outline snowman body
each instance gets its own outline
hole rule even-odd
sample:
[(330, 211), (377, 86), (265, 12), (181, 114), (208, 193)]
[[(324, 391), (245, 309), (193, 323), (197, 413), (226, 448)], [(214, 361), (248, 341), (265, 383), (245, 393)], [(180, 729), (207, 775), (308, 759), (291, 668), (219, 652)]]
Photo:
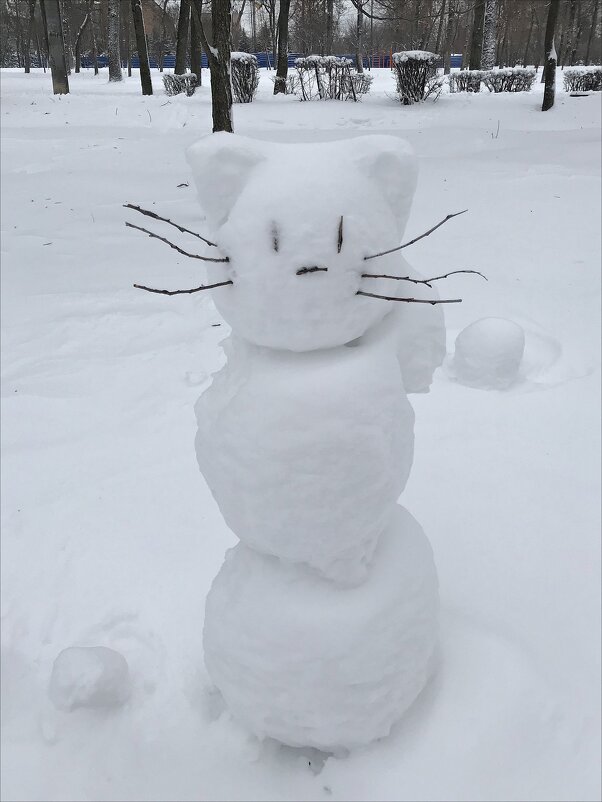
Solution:
[[(419, 525), (397, 502), (409, 476), (413, 455), (413, 413), (405, 389), (424, 390), (444, 353), (442, 320), (438, 308), (422, 305), (422, 318), (413, 310), (406, 315), (386, 302), (355, 295), (366, 282), (364, 256), (394, 246), (402, 235), (415, 186), (416, 162), (405, 144), (391, 137), (367, 137), (347, 142), (292, 147), (261, 144), (230, 135), (215, 135), (195, 145), (189, 153), (201, 201), (229, 264), (213, 268), (210, 281), (230, 278), (233, 283), (215, 293), (215, 301), (233, 330), (226, 347), (228, 360), (197, 404), (197, 456), (200, 467), (228, 525), (242, 542), (230, 550), (207, 598), (204, 634), (205, 661), (211, 677), (233, 714), (258, 736), (335, 752), (360, 746), (386, 734), (424, 687), (432, 669), (437, 630), (437, 577), (429, 544)], [(378, 270), (399, 271), (400, 258), (383, 257)], [(261, 186), (270, 199), (254, 206)]]

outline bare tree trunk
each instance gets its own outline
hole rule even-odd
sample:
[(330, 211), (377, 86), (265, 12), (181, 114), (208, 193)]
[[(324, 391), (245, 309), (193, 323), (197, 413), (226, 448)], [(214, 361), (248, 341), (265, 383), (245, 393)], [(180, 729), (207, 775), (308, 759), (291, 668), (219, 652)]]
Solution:
[(65, 4), (64, 0), (61, 0), (60, 4), (62, 25), (65, 56), (68, 75), (70, 75), (73, 67), (74, 67), (74, 55), (72, 43), (71, 31), (68, 16), (65, 9)]
[(486, 70), (491, 70), (495, 66), (495, 62), (497, 39), (497, 0), (486, 0), (485, 5), (484, 26), (483, 43), (481, 61), (481, 69)]
[(576, 0), (569, 0), (569, 16), (568, 23), (566, 27), (566, 36), (565, 45), (558, 54), (561, 67), (564, 68), (568, 56), (571, 51), (575, 33), (574, 28), (575, 24), (576, 6)]
[(593, 37), (597, 27), (597, 19), (599, 8), (599, 3), (595, 0), (594, 5), (593, 15), (592, 22), (588, 38), (584, 62), (587, 66), (589, 64), (591, 47)]
[(31, 67), (31, 62), (30, 51), (33, 35), (35, 11), (36, 0), (29, 0), (29, 15), (27, 29), (26, 41), (24, 51), (24, 65), (25, 73), (30, 73)]
[(577, 29), (570, 55), (569, 64), (572, 67), (575, 63), (577, 53), (581, 39), (583, 28), (583, 20), (582, 15), (581, 0), (578, 0), (577, 11)]
[(213, 0), (211, 10), (213, 38), (213, 47), (209, 46), (202, 24), (202, 0), (192, 0), (192, 12), (199, 29), (203, 46), (207, 54), (210, 70), (212, 102), (213, 132), (221, 131), (232, 132), (232, 92), (230, 71), (231, 67), (231, 0)]
[(139, 67), (142, 91), (142, 95), (151, 95), (153, 94), (147, 47), (141, 3), (141, 0), (131, 0), (131, 8), (139, 62)]
[(181, 0), (178, 19), (176, 43), (176, 52), (174, 74), (184, 74), (186, 71), (186, 56), (189, 26), (190, 24), (190, 0)]
[(46, 8), (44, 0), (40, 0), (40, 6), (42, 22), (47, 56), (49, 66), (49, 58), (50, 60), (49, 51), (49, 40), (47, 18), (46, 12)]
[(449, 74), (451, 69), (451, 54), (457, 32), (457, 22), (454, 27), (454, 16), (453, 0), (448, 0), (449, 2), (445, 34), (444, 51), (444, 74)]
[(161, 39), (159, 51), (159, 71), (162, 72), (164, 71), (165, 43), (166, 43), (166, 9), (168, 0), (163, 0), (162, 12), (162, 16)]
[(441, 7), (439, 22), (436, 41), (435, 46), (435, 52), (439, 55), (441, 45), (444, 25), (445, 17), (446, 0), (442, 0)]
[(362, 45), (363, 12), (362, 14), (363, 4), (362, 0), (359, 0), (357, 7), (356, 26), (356, 69), (359, 74), (364, 72), (363, 66)]
[(534, 25), (535, 15), (534, 9), (532, 9), (530, 24), (529, 28), (522, 62), (524, 67), (528, 66), (528, 60), (529, 48), (530, 44)]
[[(326, 0), (326, 54), (331, 56), (333, 48), (333, 22), (334, 0)], [(289, 7), (290, 5), (290, 0), (289, 1)]]
[(79, 29), (76, 37), (75, 46), (75, 72), (79, 74), (81, 67), (81, 38), (90, 20), (90, 11), (88, 10), (84, 19)]
[(473, 26), (470, 46), (469, 69), (475, 70), (480, 69), (481, 63), (483, 36), (483, 30), (485, 10), (485, 0), (477, 0), (474, 13), (474, 22)]
[(202, 55), (200, 34), (194, 15), (191, 20), (190, 37), (190, 68), (192, 73), (196, 75), (198, 83), (200, 82), (201, 72), (201, 61)]
[(126, 52), (127, 74), (129, 79), (132, 75), (132, 59), (131, 36), (131, 18), (130, 9), (125, 9), (126, 16), (125, 45)]
[(64, 49), (64, 45), (59, 0), (41, 0), (45, 13), (48, 34), (49, 52), (49, 59), (52, 77), (54, 94), (69, 94), (69, 87)]
[(280, 5), (278, 21), (278, 49), (277, 72), (274, 84), (274, 95), (281, 93), (285, 95), (287, 82), (288, 68), (288, 35), (290, 4), (290, 0), (280, 0)]
[(90, 27), (91, 41), (92, 57), (94, 69), (94, 76), (98, 75), (99, 70), (98, 65), (98, 58), (96, 34), (94, 15), (94, 0), (88, 0), (88, 12), (90, 16)]
[(120, 55), (120, 0), (108, 0), (108, 52), (109, 74), (109, 81), (114, 82), (122, 80), (121, 62)]
[(46, 67), (40, 44), (40, 38), (36, 30), (36, 47), (39, 66), (43, 68), (45, 74), (46, 71)]
[(546, 59), (544, 71), (545, 79), (544, 96), (543, 100), (542, 111), (546, 111), (553, 107), (555, 96), (555, 77), (557, 58), (554, 42), (555, 30), (558, 16), (559, 4), (559, 0), (550, 0), (545, 35), (545, 55)]

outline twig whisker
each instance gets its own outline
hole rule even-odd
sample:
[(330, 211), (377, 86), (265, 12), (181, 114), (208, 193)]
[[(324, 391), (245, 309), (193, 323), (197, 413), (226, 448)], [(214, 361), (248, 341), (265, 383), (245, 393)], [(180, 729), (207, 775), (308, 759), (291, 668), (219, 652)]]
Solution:
[(458, 303), (462, 302), (462, 299), (444, 299), (432, 300), (380, 295), (362, 291), (357, 291), (356, 295), (364, 296), (378, 299), (382, 299), (392, 301), (411, 303), (418, 303), (434, 305), (452, 303)]
[(380, 278), (407, 281), (419, 285), (424, 285), (430, 287), (432, 282), (444, 279), (452, 275), (459, 274), (476, 274), (488, 281), (487, 277), (479, 271), (470, 269), (461, 269), (448, 272), (446, 274), (425, 279), (417, 279), (407, 276), (397, 276), (386, 274), (377, 274), (363, 273), (361, 278)]
[(147, 286), (136, 284), (132, 285), (136, 288), (144, 290), (153, 293), (162, 294), (171, 296), (181, 294), (190, 294), (219, 287), (233, 284), (233, 281), (229, 280), (227, 281), (221, 282), (209, 285), (200, 286), (195, 288), (180, 290), (167, 290), (147, 287)]
[(193, 235), (212, 247), (218, 247), (217, 244), (199, 234), (180, 225), (166, 218), (161, 216), (154, 212), (133, 204), (128, 203), (123, 205), (126, 208), (134, 210), (144, 215), (160, 221), (165, 222), (177, 229), (182, 233), (187, 233)]
[(424, 233), (407, 242), (388, 250), (364, 257), (364, 261), (384, 256), (410, 246), (425, 237), (429, 235), (449, 220), (468, 211), (468, 209), (466, 209), (456, 213), (450, 213), (441, 221)]
[(149, 237), (157, 239), (165, 243), (178, 252), (187, 257), (215, 263), (225, 263), (229, 262), (228, 257), (218, 258), (205, 257), (201, 255), (189, 253), (167, 239), (144, 228), (126, 221), (125, 224), (126, 226), (140, 231), (147, 234)]

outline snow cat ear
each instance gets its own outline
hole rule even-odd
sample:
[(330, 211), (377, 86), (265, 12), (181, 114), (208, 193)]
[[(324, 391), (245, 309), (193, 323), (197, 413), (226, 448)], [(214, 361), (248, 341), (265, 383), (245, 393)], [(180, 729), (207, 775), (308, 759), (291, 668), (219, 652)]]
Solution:
[(368, 136), (350, 140), (356, 162), (361, 171), (375, 184), (390, 206), (399, 228), (398, 235), (402, 236), (406, 226), (417, 182), (418, 166), (416, 157), (410, 145), (406, 141), (390, 136)]
[(212, 225), (217, 229), (224, 223), (247, 182), (253, 169), (266, 158), (260, 144), (249, 139), (225, 132), (218, 132), (210, 135), (191, 146), (187, 152), (187, 159), (192, 170), (200, 202)]

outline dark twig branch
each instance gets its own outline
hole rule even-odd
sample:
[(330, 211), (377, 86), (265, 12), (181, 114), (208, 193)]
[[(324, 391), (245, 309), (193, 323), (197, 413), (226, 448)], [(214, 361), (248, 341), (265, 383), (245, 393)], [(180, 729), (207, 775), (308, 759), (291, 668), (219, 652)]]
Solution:
[(479, 271), (467, 269), (463, 269), (461, 270), (455, 270), (443, 275), (425, 279), (417, 279), (407, 276), (402, 277), (386, 274), (372, 274), (366, 273), (362, 274), (362, 278), (381, 278), (406, 281), (415, 284), (430, 287), (432, 282), (444, 279), (452, 275), (465, 273), (479, 275), (487, 281), (487, 277)]
[(130, 227), (147, 234), (149, 237), (157, 239), (165, 243), (183, 255), (192, 258), (198, 259), (204, 261), (216, 263), (226, 263), (230, 261), (227, 257), (221, 258), (212, 258), (190, 253), (182, 249), (170, 241), (142, 227), (126, 222), (126, 227)]
[[(201, 235), (182, 226), (166, 218), (159, 215), (152, 211), (144, 209), (142, 207), (129, 203), (124, 204), (124, 208), (128, 208), (136, 211), (144, 215), (160, 221), (165, 222), (177, 229), (182, 233), (188, 233), (198, 238), (210, 246), (217, 247), (217, 244), (209, 240)], [(181, 184), (177, 186), (187, 186), (187, 184)]]
[(338, 229), (338, 233), (337, 252), (340, 253), (342, 248), (343, 240), (343, 216), (341, 216)]
[(233, 284), (233, 281), (229, 280), (227, 281), (221, 282), (209, 285), (200, 286), (195, 288), (182, 290), (168, 290), (152, 288), (142, 285), (136, 284), (132, 285), (136, 288), (144, 290), (153, 293), (162, 294), (170, 296), (181, 294), (190, 294), (219, 287)]
[(410, 298), (403, 298), (391, 296), (380, 295), (362, 291), (357, 291), (356, 295), (357, 295), (386, 300), (410, 303), (420, 303), (434, 305), (438, 304), (457, 303), (462, 302), (462, 299), (444, 299), (434, 300)]
[(397, 251), (406, 248), (429, 235), (449, 220), (468, 211), (468, 208), (459, 212), (449, 214), (441, 221), (426, 232), (415, 238), (394, 248), (372, 255), (364, 257), (364, 260), (368, 260), (380, 257)]
[(327, 272), (329, 268), (317, 266), (310, 266), (308, 267), (304, 267), (296, 271), (296, 275), (302, 275), (310, 273), (321, 272)]

